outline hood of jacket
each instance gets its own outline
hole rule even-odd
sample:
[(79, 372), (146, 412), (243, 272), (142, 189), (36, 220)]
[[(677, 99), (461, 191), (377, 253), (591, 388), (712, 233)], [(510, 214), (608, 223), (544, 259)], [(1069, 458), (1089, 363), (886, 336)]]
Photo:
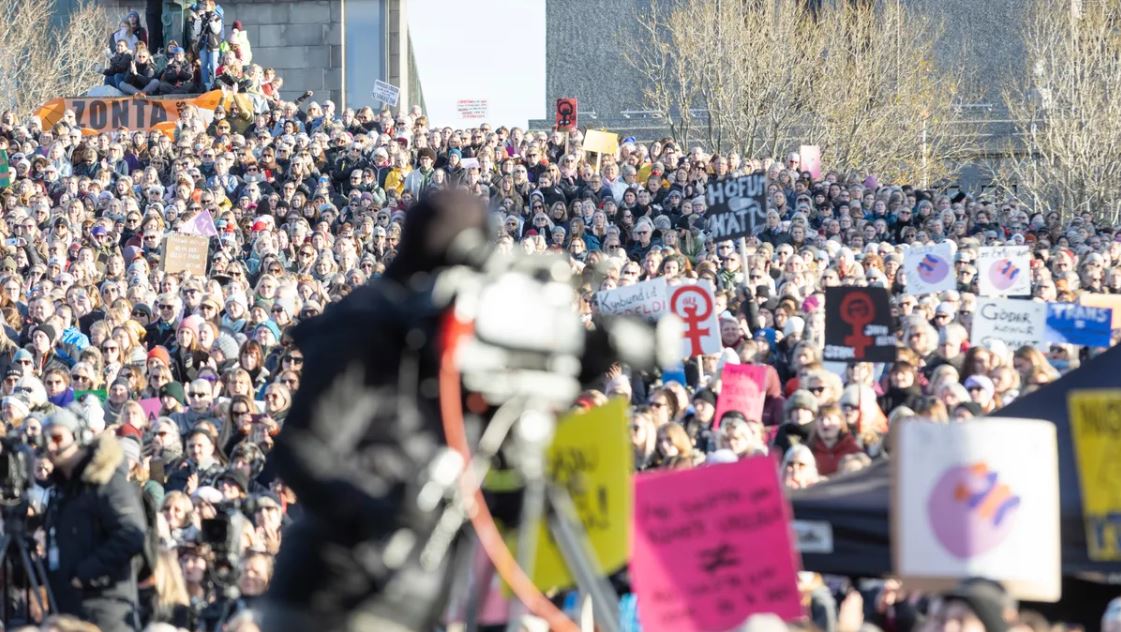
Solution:
[(111, 432), (102, 432), (88, 447), (89, 455), (80, 474), (80, 479), (85, 483), (97, 486), (104, 485), (111, 479), (114, 472), (125, 460), (124, 452), (116, 436)]

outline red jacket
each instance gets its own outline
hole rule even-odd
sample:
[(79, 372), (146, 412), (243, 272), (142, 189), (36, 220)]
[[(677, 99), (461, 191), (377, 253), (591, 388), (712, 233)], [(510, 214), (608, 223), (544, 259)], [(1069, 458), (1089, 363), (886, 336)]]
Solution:
[(815, 436), (809, 446), (814, 456), (819, 474), (823, 476), (833, 475), (837, 471), (841, 459), (847, 455), (861, 452), (861, 448), (851, 434), (844, 433), (832, 448), (826, 446), (820, 438)]

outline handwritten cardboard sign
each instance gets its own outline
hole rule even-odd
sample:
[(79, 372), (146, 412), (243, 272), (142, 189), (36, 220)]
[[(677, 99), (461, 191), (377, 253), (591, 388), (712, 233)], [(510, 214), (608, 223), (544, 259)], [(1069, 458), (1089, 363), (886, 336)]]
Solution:
[(743, 413), (748, 420), (761, 421), (765, 397), (764, 389), (766, 369), (760, 365), (725, 364), (721, 372), (721, 388), (717, 401), (714, 423), (718, 427), (721, 418), (726, 411), (737, 411)]
[(1075, 303), (1047, 303), (1045, 339), (1049, 342), (1104, 347), (1110, 346), (1111, 336), (1112, 309), (1106, 308), (1085, 306)]
[(614, 154), (618, 149), (619, 143), (618, 134), (600, 130), (588, 130), (585, 134), (583, 139), (582, 146), (584, 150), (599, 153)]
[(980, 248), (978, 259), (978, 293), (983, 296), (1030, 296), (1031, 292), (1030, 248), (1026, 246), (988, 246)]
[(668, 312), (667, 282), (663, 276), (651, 280), (596, 293), (595, 298), (597, 308), (600, 314), (609, 315), (629, 315), (648, 320), (655, 321)]
[(1037, 346), (1043, 343), (1046, 321), (1047, 304), (1025, 299), (979, 298), (973, 318), (971, 337), (972, 343), (983, 345), (992, 340), (1001, 340), (1014, 350), (1022, 346)]
[(635, 480), (634, 551), (630, 566), (631, 580), (638, 599), (639, 619), (645, 632), (705, 632), (731, 630), (755, 613), (772, 613), (789, 620), (803, 615), (796, 579), (797, 563), (792, 544), (789, 507), (781, 490), (774, 461), (768, 457), (757, 457), (732, 463), (685, 470), (638, 475)]
[(909, 420), (892, 430), (897, 443), (892, 452), (893, 482), (891, 509), (894, 568), (904, 584), (920, 590), (942, 590), (967, 577), (985, 577), (1002, 582), (1017, 598), (1044, 601), (1057, 601), (1061, 592), (1058, 457), (1055, 425), (1048, 421), (1008, 418), (985, 418), (951, 425)]
[(208, 238), (203, 236), (188, 234), (175, 234), (167, 236), (163, 261), (163, 270), (168, 273), (186, 272), (193, 275), (205, 276), (207, 270), (208, 256)]
[(397, 106), (399, 98), (400, 90), (397, 86), (378, 79), (375, 81), (372, 95), (374, 100), (393, 107)]
[(823, 354), (824, 360), (850, 363), (869, 362), (891, 362), (895, 360), (898, 350), (897, 341), (892, 331), (889, 290), (883, 288), (861, 287), (828, 287), (825, 293), (825, 344)]
[(953, 265), (954, 247), (952, 242), (947, 241), (940, 244), (911, 247), (904, 255), (903, 267), (907, 285), (906, 289), (908, 293), (916, 295), (935, 293), (950, 290), (956, 288), (956, 276)]
[(682, 351), (683, 357), (693, 357), (697, 355), (719, 353), (723, 347), (720, 334), (712, 288), (706, 280), (692, 284), (682, 285), (671, 289), (669, 303), (669, 310), (683, 321), (684, 327), (682, 342), (683, 347)]
[[(589, 540), (600, 570), (606, 574), (624, 567), (630, 552), (630, 516), (633, 498), (631, 484), (633, 460), (625, 402), (617, 399), (603, 406), (566, 416), (559, 421), (555, 437), (547, 453), (548, 469), (552, 480), (568, 489)], [(538, 532), (539, 544), (533, 570), (533, 583), (544, 590), (572, 585), (574, 581), (564, 560), (543, 521)]]
[(1121, 389), (1074, 391), (1069, 394), (1070, 425), (1077, 462), (1089, 559), (1097, 561), (1121, 561), (1121, 481), (1118, 457), (1121, 453)]

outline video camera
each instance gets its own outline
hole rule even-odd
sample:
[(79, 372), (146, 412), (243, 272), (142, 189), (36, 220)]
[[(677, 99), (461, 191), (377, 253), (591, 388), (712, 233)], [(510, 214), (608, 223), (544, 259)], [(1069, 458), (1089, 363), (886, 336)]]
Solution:
[(224, 503), (216, 507), (216, 517), (202, 520), (198, 543), (207, 545), (213, 553), (214, 558), (209, 566), (210, 579), (217, 585), (225, 587), (236, 584), (238, 571), (243, 551), (243, 535), (247, 520), (243, 513), (234, 504)]
[(27, 501), (27, 492), (33, 479), (34, 456), (30, 448), (20, 436), (8, 436), (0, 437), (0, 507), (16, 507)]

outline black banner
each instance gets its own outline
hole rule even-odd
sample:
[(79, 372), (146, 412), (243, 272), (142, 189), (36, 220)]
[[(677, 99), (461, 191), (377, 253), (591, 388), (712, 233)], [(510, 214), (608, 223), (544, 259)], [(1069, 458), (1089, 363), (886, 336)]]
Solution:
[(756, 173), (710, 183), (707, 188), (707, 232), (710, 238), (719, 241), (734, 239), (752, 234), (758, 226), (765, 225), (767, 202), (765, 173)]
[(825, 292), (825, 342), (823, 360), (853, 363), (862, 362), (894, 362), (897, 352), (897, 340), (891, 329), (890, 297), (888, 289), (869, 287), (828, 287)]

